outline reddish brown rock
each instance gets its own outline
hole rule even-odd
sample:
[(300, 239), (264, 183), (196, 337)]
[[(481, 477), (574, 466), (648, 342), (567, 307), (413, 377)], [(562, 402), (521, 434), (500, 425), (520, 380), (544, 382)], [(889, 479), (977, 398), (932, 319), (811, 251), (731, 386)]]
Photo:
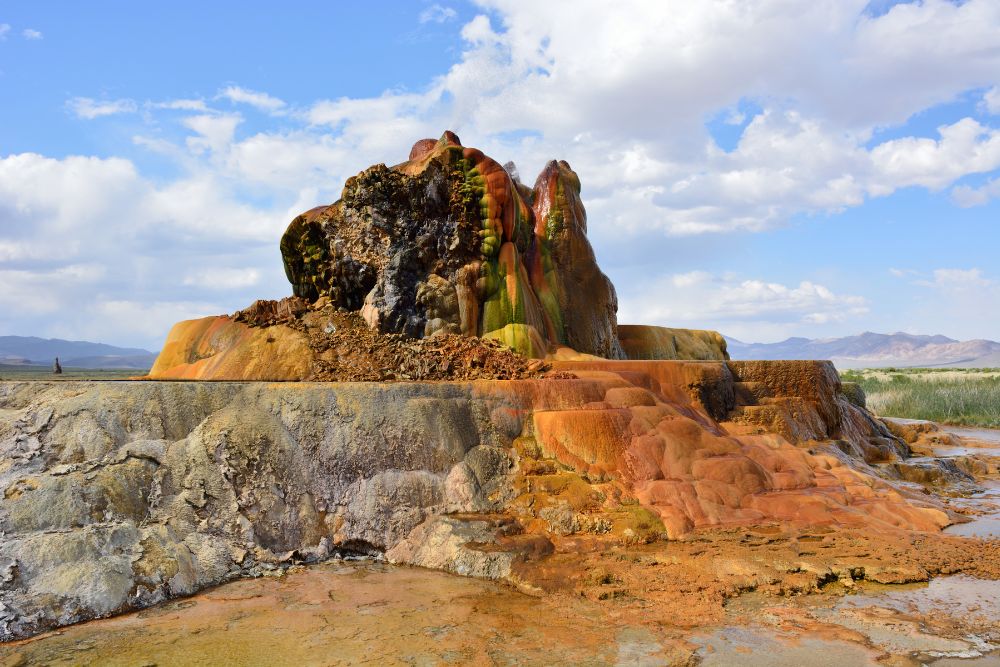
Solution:
[(645, 325), (624, 325), (618, 324), (618, 336), (626, 358), (634, 360), (729, 360), (725, 338), (716, 331), (669, 328)]
[(233, 316), (234, 321), (246, 323), (250, 326), (269, 326), (274, 324), (290, 322), (307, 310), (308, 305), (303, 299), (296, 297), (288, 297), (281, 300), (256, 300), (250, 307), (236, 312)]
[(284, 325), (270, 326), (266, 328), (253, 328), (226, 316), (218, 316), (178, 322), (171, 330), (160, 353), (149, 373), (149, 379), (234, 380), (286, 381), (304, 379), (311, 372), (314, 356), (305, 335)]

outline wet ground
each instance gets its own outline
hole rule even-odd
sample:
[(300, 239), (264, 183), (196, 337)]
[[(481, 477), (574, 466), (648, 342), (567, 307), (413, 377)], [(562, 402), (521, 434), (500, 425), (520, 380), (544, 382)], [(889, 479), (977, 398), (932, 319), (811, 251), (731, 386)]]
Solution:
[(971, 495), (967, 498), (952, 499), (951, 506), (976, 512), (970, 522), (952, 525), (945, 529), (946, 533), (954, 535), (970, 536), (993, 539), (1000, 539), (1000, 481), (988, 481), (980, 483), (986, 488), (983, 492)]
[[(935, 577), (929, 584), (880, 585), (848, 579), (826, 585), (819, 594), (784, 596), (764, 587), (727, 600), (722, 616), (712, 626), (691, 627), (683, 604), (637, 598), (614, 576), (613, 594), (596, 596), (575, 592), (530, 596), (501, 584), (415, 568), (395, 567), (372, 561), (334, 562), (290, 570), (281, 576), (239, 581), (139, 612), (73, 626), (20, 642), (0, 646), (0, 665), (414, 665), (459, 664), (534, 665), (563, 664), (596, 665), (933, 665), (937, 667), (1000, 667), (1000, 581), (957, 575)], [(972, 522), (951, 527), (945, 532), (977, 538), (997, 536), (1000, 522), (1000, 480), (986, 480), (981, 494), (952, 501), (953, 506), (976, 514)], [(635, 559), (654, 591), (660, 566), (696, 586), (681, 602), (702, 589), (682, 551), (693, 547), (672, 543), (667, 552)], [(978, 430), (962, 448), (982, 452), (984, 443), (1000, 442), (1000, 433)], [(777, 536), (759, 546), (779, 555)], [(733, 558), (723, 549), (709, 559)]]
[(983, 456), (1000, 457), (1000, 430), (994, 429), (960, 427), (955, 426), (943, 426), (942, 430), (962, 438), (962, 446), (954, 447), (939, 446), (935, 448), (935, 455), (942, 457), (967, 456)]
[[(953, 499), (952, 506), (973, 512), (973, 519), (970, 523), (957, 524), (949, 527), (944, 531), (950, 534), (995, 539), (1000, 539), (1000, 480), (979, 481), (984, 490), (967, 498)], [(1000, 458), (1000, 430), (947, 426), (945, 430), (962, 438), (962, 447), (935, 447), (934, 454), (943, 457), (963, 456)]]
[(0, 647), (0, 665), (332, 665), (355, 664), (393, 665), (472, 664), (668, 664), (680, 656), (673, 643), (648, 628), (616, 621), (608, 606), (581, 600), (538, 599), (494, 583), (423, 569), (389, 566), (373, 562), (334, 562), (302, 569), (284, 576), (234, 582), (190, 598), (114, 618), (75, 625), (45, 636)]
[(954, 426), (946, 426), (941, 427), (946, 431), (967, 439), (988, 443), (995, 443), (996, 447), (1000, 447), (1000, 429), (994, 429)]
[(503, 585), (432, 571), (367, 562), (334, 562), (293, 571), (281, 577), (241, 581), (138, 613), (73, 626), (30, 640), (0, 647), (1, 665), (339, 665), (343, 664), (654, 665), (699, 662), (704, 665), (876, 665), (895, 655), (899, 664), (960, 665), (1000, 665), (1000, 620), (1000, 583), (959, 576), (938, 578), (927, 585), (864, 587), (849, 595), (842, 590), (785, 600), (758, 594), (745, 595), (728, 604), (728, 627), (681, 632), (624, 621), (612, 605), (578, 599), (531, 597)]
[(871, 665), (889, 663), (908, 665), (1000, 665), (1000, 582), (980, 580), (964, 576), (934, 578), (929, 584), (893, 586), (860, 585), (851, 593), (834, 588), (822, 595), (804, 596), (787, 603), (752, 594), (733, 601), (727, 608), (735, 625), (710, 633), (701, 652), (704, 665), (826, 665)]

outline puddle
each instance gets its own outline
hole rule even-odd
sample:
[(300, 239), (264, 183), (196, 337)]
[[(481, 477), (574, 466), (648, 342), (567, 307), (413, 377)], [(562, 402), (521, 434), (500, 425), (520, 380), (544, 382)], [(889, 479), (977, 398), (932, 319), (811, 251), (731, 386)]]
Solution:
[(642, 625), (631, 625), (614, 617), (613, 607), (574, 598), (536, 598), (495, 583), (428, 570), (365, 562), (320, 564), (282, 577), (236, 581), (189, 598), (121, 616), (72, 626), (33, 639), (0, 646), (0, 665), (262, 665), (333, 665), (367, 663), (382, 665), (497, 664), (663, 665), (683, 659), (691, 650)]
[(933, 448), (935, 456), (942, 457), (975, 456), (1000, 457), (1000, 430), (995, 429), (975, 428), (941, 425), (942, 430), (962, 439), (962, 444), (958, 446), (937, 446)]
[(988, 481), (980, 484), (985, 487), (985, 491), (970, 496), (966, 498), (957, 498), (952, 500), (952, 505), (980, 511), (985, 513), (969, 517), (973, 520), (967, 523), (957, 524), (948, 527), (943, 531), (948, 534), (984, 538), (1000, 539), (1000, 481)]
[(701, 667), (729, 667), (735, 665), (750, 667), (800, 667), (805, 664), (814, 667), (840, 667), (846, 665), (878, 665), (876, 658), (878, 653), (860, 645), (846, 642), (811, 638), (802, 638), (775, 633), (772, 629), (757, 627), (731, 627), (719, 630), (700, 640), (704, 644), (698, 652)]
[(926, 585), (891, 586), (865, 585), (864, 590), (856, 594), (803, 597), (785, 602), (753, 595), (734, 600), (727, 608), (734, 621), (753, 620), (749, 627), (735, 626), (718, 631), (700, 640), (705, 665), (826, 664), (874, 665), (881, 654), (907, 655), (923, 664), (945, 667), (952, 665), (1000, 665), (1000, 581), (981, 580), (965, 576), (949, 576), (935, 579)]
[[(891, 650), (915, 650), (935, 654), (951, 654), (955, 657), (973, 657), (1000, 647), (990, 643), (1000, 641), (1000, 581), (982, 580), (962, 575), (934, 578), (926, 585), (885, 587), (874, 587), (872, 591), (843, 597), (824, 616), (835, 618), (837, 623), (865, 633), (877, 644)], [(967, 635), (967, 629), (982, 630), (982, 635)]]
[(994, 443), (1000, 448), (1000, 429), (975, 428), (969, 427), (950, 426), (942, 425), (941, 429), (960, 437), (986, 443)]
[(982, 456), (995, 457), (1000, 457), (1000, 447), (987, 447), (965, 446), (954, 447), (940, 446), (935, 446), (933, 450), (936, 457)]
[[(693, 649), (703, 665), (792, 666), (875, 665), (887, 652), (914, 656), (938, 667), (1000, 665), (993, 646), (1000, 644), (1000, 583), (957, 576), (937, 579), (924, 586), (871, 587), (856, 596), (823, 595), (789, 599), (747, 595), (731, 602), (732, 627), (688, 632), (626, 622), (613, 606), (571, 596), (532, 597), (496, 583), (427, 570), (366, 562), (332, 562), (273, 578), (239, 581), (136, 613), (72, 626), (29, 640), (0, 646), (0, 665), (289, 665), (335, 665), (368, 662), (381, 665), (483, 664), (488, 665), (643, 665), (690, 664)], [(945, 660), (964, 655), (961, 664)]]

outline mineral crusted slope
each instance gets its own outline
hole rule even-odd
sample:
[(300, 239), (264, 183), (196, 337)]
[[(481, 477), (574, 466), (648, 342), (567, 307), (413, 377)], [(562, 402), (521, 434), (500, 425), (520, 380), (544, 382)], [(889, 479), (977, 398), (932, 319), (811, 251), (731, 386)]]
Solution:
[(716, 331), (671, 328), (645, 325), (618, 325), (619, 339), (626, 357), (633, 360), (729, 360), (725, 338)]
[[(443, 333), (417, 340), (397, 334), (382, 334), (372, 329), (355, 313), (337, 311), (326, 299), (306, 308), (294, 297), (278, 301), (259, 301), (232, 316), (215, 316), (176, 323), (169, 333), (163, 349), (147, 377), (151, 379), (282, 381), (324, 380), (328, 381), (518, 379), (533, 376), (548, 366), (540, 361), (531, 361), (510, 350), (502, 336), (484, 338)], [(677, 360), (692, 359), (725, 360), (724, 339), (714, 332), (643, 326), (621, 326), (623, 346), (631, 360)], [(547, 359), (555, 361), (600, 359), (563, 346), (548, 353)], [(542, 356), (549, 347), (533, 330), (523, 343)]]
[(179, 322), (172, 327), (162, 349), (149, 373), (150, 377), (160, 379), (209, 379), (226, 380), (251, 379), (261, 381), (303, 380), (311, 374), (314, 362), (314, 354), (306, 335), (281, 324), (263, 328), (251, 328), (227, 316), (217, 316)]
[[(336, 550), (386, 554), (391, 560), (516, 581), (518, 564), (546, 559), (567, 535), (616, 543), (680, 537), (699, 527), (758, 524), (778, 520), (791, 525), (859, 525), (934, 531), (950, 519), (935, 503), (880, 479), (862, 458), (899, 458), (906, 447), (839, 394), (835, 378), (822, 362), (754, 367), (718, 362), (557, 362), (555, 378), (508, 381), (360, 383), (50, 383), (0, 383), (0, 531), (0, 636), (5, 639), (186, 594), (229, 578), (258, 573), (284, 562), (323, 559)], [(763, 420), (746, 414), (749, 407), (777, 406)]]

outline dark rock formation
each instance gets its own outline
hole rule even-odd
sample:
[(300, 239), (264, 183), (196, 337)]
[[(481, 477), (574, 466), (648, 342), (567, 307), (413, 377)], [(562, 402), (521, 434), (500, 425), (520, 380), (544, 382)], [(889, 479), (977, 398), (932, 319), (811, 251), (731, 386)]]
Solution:
[(455, 134), (447, 131), (440, 140), (424, 139), (414, 145), (408, 161), (393, 167), (378, 164), (347, 180), (340, 201), (308, 211), (293, 220), (281, 241), (282, 258), (295, 295), (312, 303), (325, 295), (337, 307), (361, 311), (371, 326), (384, 333), (401, 333), (417, 338), (444, 332), (496, 338), (531, 356), (544, 356), (550, 347), (566, 345), (584, 353), (611, 358), (624, 358), (617, 336), (617, 299), (613, 286), (599, 268), (586, 234), (586, 216), (580, 197), (580, 180), (566, 162), (549, 162), (531, 190), (518, 181), (512, 163), (508, 170), (476, 149), (464, 148)]

